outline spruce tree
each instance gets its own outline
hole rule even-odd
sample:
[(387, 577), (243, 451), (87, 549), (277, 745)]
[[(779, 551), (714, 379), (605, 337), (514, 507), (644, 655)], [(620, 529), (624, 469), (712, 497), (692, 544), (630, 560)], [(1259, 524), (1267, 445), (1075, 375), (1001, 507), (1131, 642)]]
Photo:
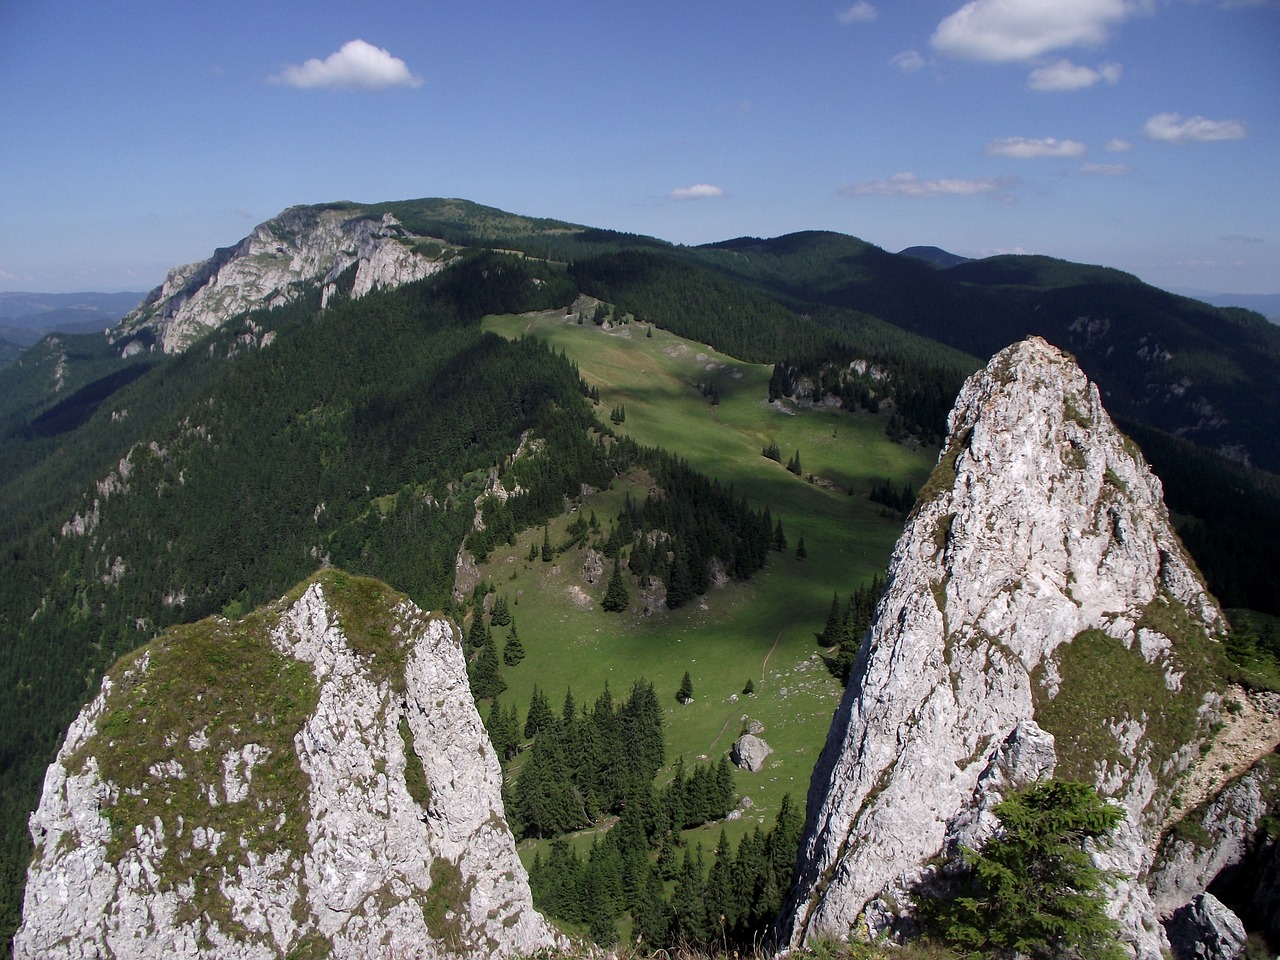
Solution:
[(619, 559), (615, 556), (612, 574), (602, 603), (603, 610), (607, 612), (623, 612), (629, 607), (629, 594), (622, 576)]
[(536, 685), (532, 692), (530, 705), (523, 732), (525, 740), (532, 739), (540, 735), (542, 731), (550, 730), (554, 724), (555, 718), (545, 694)]
[(807, 558), (807, 550), (805, 546), (804, 537), (801, 533), (794, 556), (801, 561)]
[(676, 695), (676, 699), (682, 703), (686, 703), (692, 699), (693, 689), (690, 673), (686, 671), (683, 676), (681, 683)]
[(824, 629), (820, 637), (820, 644), (825, 647), (833, 647), (840, 643), (842, 638), (842, 617), (837, 593), (833, 592), (833, 596), (829, 613)]
[(469, 677), (474, 698), (478, 700), (496, 697), (506, 689), (506, 683), (501, 679), (496, 646), (491, 636), (486, 630), (486, 638), (480, 652), (472, 666)]
[(503, 649), (503, 662), (509, 666), (516, 666), (525, 658), (525, 652), (517, 633), (516, 625), (512, 622), (508, 637)]
[(554, 557), (549, 538), (549, 533), (548, 529), (544, 524), (544, 534), (541, 552), (541, 558), (543, 562), (551, 562)]
[(495, 601), (490, 616), (490, 626), (508, 626), (511, 622), (511, 616), (505, 595), (499, 595)]
[(918, 913), (935, 932), (964, 952), (1023, 954), (1046, 960), (1067, 956), (1095, 960), (1117, 960), (1125, 955), (1116, 939), (1117, 923), (1107, 916), (1104, 888), (1110, 874), (1094, 866), (1089, 849), (1104, 841), (1125, 816), (1122, 808), (1104, 801), (1089, 784), (1049, 779), (1015, 792), (993, 809), (1002, 826), (978, 851), (966, 848), (962, 852), (968, 889), (961, 895), (948, 900), (922, 900)]

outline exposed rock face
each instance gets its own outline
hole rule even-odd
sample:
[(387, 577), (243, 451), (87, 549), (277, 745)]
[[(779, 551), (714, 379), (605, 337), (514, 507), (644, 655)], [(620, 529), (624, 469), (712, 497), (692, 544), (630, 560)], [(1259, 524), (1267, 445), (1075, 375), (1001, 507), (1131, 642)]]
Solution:
[[(356, 299), (378, 287), (393, 287), (442, 270), (445, 263), (414, 248), (413, 238), (389, 213), (375, 218), (353, 210), (305, 206), (292, 208), (260, 225), (236, 246), (217, 250), (211, 259), (172, 269), (164, 282), (110, 334), (114, 343), (150, 329), (164, 353), (182, 352), (205, 333), (243, 311), (281, 305), (297, 298), (309, 283), (321, 284), (323, 304), (333, 296), (338, 278), (354, 266), (355, 274), (350, 296)], [(129, 340), (123, 350), (138, 351), (138, 340)]]
[(1243, 951), (1246, 935), (1243, 925), (1236, 915), (1212, 894), (1205, 893), (1197, 896), (1189, 903), (1177, 911), (1167, 926), (1174, 960), (1235, 960)]
[(1149, 883), (1156, 908), (1165, 916), (1185, 904), (1202, 891), (1225, 869), (1242, 864), (1250, 854), (1262, 822), (1280, 803), (1280, 756), (1271, 756), (1257, 763), (1243, 775), (1235, 779), (1209, 800), (1188, 814), (1162, 841)]
[(759, 772), (763, 767), (767, 758), (773, 751), (766, 741), (755, 735), (749, 733), (741, 735), (731, 748), (731, 759), (737, 766), (750, 772)]
[(503, 814), (499, 764), (470, 697), (459, 639), (449, 621), (424, 613), (379, 583), (329, 571), (280, 603), (233, 625), (217, 619), (170, 631), (113, 669), (97, 698), (79, 715), (46, 778), (42, 801), (30, 824), (37, 851), (29, 875), (15, 957), (232, 958), (507, 955), (561, 944), (532, 906), (527, 881)]
[[(1049, 773), (1090, 782), (1127, 811), (1115, 844), (1098, 863), (1134, 879), (1146, 871), (1176, 775), (1198, 755), (1198, 740), (1220, 701), (1203, 653), (1225, 622), (1188, 562), (1168, 520), (1159, 482), (1104, 412), (1098, 393), (1070, 357), (1036, 337), (1003, 350), (964, 386), (949, 419), (949, 440), (893, 554), (885, 592), (812, 778), (795, 885), (780, 919), (780, 940), (797, 945), (815, 936), (877, 934), (892, 926), (929, 860), (956, 842), (982, 838), (984, 813), (1005, 789)], [(1165, 942), (1146, 889), (1131, 878), (1114, 889), (1110, 907), (1139, 956), (1156, 960)]]

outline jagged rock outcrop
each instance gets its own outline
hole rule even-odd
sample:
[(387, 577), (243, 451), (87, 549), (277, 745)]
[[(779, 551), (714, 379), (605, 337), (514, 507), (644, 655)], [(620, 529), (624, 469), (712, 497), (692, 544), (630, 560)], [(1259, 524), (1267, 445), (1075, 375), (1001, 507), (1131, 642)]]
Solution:
[(82, 711), (46, 776), (42, 800), (30, 823), (35, 849), (14, 956), (147, 958), (412, 957), (507, 955), (562, 943), (532, 905), (526, 876), (504, 817), (499, 764), (470, 696), (459, 636), (450, 621), (423, 612), (378, 582), (328, 570), (270, 608), (233, 624), (217, 618), (169, 631), (110, 671), (97, 698)]
[(323, 305), (334, 295), (339, 279), (354, 267), (349, 295), (356, 299), (374, 289), (392, 287), (433, 274), (445, 266), (438, 254), (429, 253), (390, 213), (375, 216), (341, 205), (333, 207), (299, 206), (257, 226), (250, 235), (232, 247), (220, 249), (208, 260), (174, 268), (157, 288), (110, 333), (111, 339), (132, 353), (142, 348), (136, 334), (148, 330), (164, 353), (180, 353), (205, 333), (244, 311), (281, 305), (296, 299), (311, 284), (321, 285)]
[(1132, 444), (1114, 428), (1094, 387), (1067, 354), (1033, 337), (1004, 350), (965, 383), (949, 419), (949, 440), (894, 551), (885, 591), (812, 778), (795, 884), (778, 924), (780, 941), (797, 945), (816, 936), (877, 935), (894, 926), (930, 859), (957, 842), (981, 837), (983, 814), (1006, 788), (1048, 773), (1092, 783), (1127, 812), (1111, 848), (1095, 859), (1126, 877), (1112, 891), (1110, 908), (1139, 957), (1156, 960), (1166, 943), (1141, 877), (1148, 867), (1175, 778), (1199, 755), (1199, 744), (1220, 703), (1208, 650), (1226, 622), (1189, 563), (1169, 522), (1160, 485)]
[(1239, 918), (1211, 893), (1198, 894), (1190, 903), (1178, 909), (1166, 926), (1175, 960), (1235, 960), (1243, 951), (1246, 940), (1246, 932)]

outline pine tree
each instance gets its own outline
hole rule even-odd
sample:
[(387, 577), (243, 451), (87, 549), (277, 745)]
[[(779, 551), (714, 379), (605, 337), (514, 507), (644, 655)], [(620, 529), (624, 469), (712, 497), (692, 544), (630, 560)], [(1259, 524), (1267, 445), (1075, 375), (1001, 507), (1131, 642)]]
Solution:
[(511, 616), (505, 595), (499, 595), (495, 601), (490, 616), (490, 626), (508, 626), (511, 622)]
[(485, 625), (482, 612), (482, 608), (478, 607), (475, 612), (469, 629), (467, 638), (469, 646), (473, 648), (482, 648), (489, 634)]
[(742, 690), (742, 694), (745, 696), (750, 696), (754, 694), (755, 688), (754, 680), (752, 678), (748, 678)]
[(779, 519), (773, 532), (772, 547), (776, 552), (782, 552), (786, 550), (788, 545), (781, 519)]
[(691, 944), (705, 944), (709, 938), (708, 921), (706, 907), (705, 869), (701, 844), (693, 851), (687, 848), (671, 899), (671, 906), (674, 917), (674, 933), (677, 938)]
[(480, 652), (472, 666), (469, 676), (473, 697), (478, 700), (496, 697), (506, 689), (506, 683), (501, 679), (496, 646), (491, 635), (486, 630), (486, 637)]
[(680, 686), (676, 695), (676, 699), (682, 703), (686, 703), (692, 700), (693, 688), (690, 674), (687, 670), (683, 676)]
[(536, 685), (532, 692), (530, 705), (523, 732), (525, 740), (529, 740), (538, 736), (542, 731), (551, 729), (555, 719), (546, 696)]
[(629, 603), (629, 594), (622, 576), (619, 559), (615, 557), (612, 574), (602, 603), (603, 610), (607, 612), (622, 612), (628, 609)]
[(725, 830), (722, 828), (706, 884), (706, 903), (710, 932), (722, 948), (728, 947), (725, 942), (726, 934), (737, 923), (739, 912), (738, 904), (739, 896), (734, 884), (732, 851)]
[(807, 558), (807, 550), (805, 546), (804, 537), (801, 533), (795, 553), (796, 559), (803, 560)]
[(1036, 958), (1079, 957), (1088, 960), (1113, 960), (1125, 956), (1116, 939), (1117, 924), (1107, 916), (1103, 887), (1110, 875), (1094, 866), (1088, 849), (1103, 842), (1124, 817), (1124, 809), (1103, 800), (1090, 785), (1050, 779), (1015, 792), (994, 808), (1002, 828), (977, 851), (967, 848), (962, 851), (970, 888), (965, 894), (948, 900), (922, 900), (918, 911), (929, 926), (964, 952), (1028, 954)]
[(517, 633), (516, 625), (512, 622), (508, 637), (503, 649), (503, 661), (508, 666), (516, 666), (525, 658), (525, 652)]
[(833, 592), (833, 596), (829, 613), (826, 624), (820, 638), (821, 645), (825, 647), (833, 647), (840, 643), (843, 635), (842, 625), (843, 626), (838, 594)]
[(786, 469), (797, 476), (801, 475), (802, 471), (800, 455), (798, 448), (788, 462)]
[(551, 562), (554, 557), (549, 538), (549, 533), (548, 529), (544, 524), (544, 534), (541, 552), (541, 558), (543, 562)]

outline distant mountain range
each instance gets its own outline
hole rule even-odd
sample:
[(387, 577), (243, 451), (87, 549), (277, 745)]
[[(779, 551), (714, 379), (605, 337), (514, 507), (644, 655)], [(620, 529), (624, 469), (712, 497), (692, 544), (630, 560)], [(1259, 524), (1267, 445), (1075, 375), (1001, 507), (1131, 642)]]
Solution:
[(59, 294), (24, 292), (0, 292), (0, 365), (12, 361), (23, 349), (36, 343), (49, 333), (79, 334), (100, 332), (116, 323), (142, 300), (146, 293), (134, 292), (107, 293), (85, 292)]
[(1214, 305), (1224, 307), (1238, 307), (1254, 311), (1265, 316), (1271, 323), (1280, 324), (1280, 293), (1270, 294), (1245, 294), (1217, 293), (1187, 288), (1179, 288), (1173, 292), (1195, 298)]

